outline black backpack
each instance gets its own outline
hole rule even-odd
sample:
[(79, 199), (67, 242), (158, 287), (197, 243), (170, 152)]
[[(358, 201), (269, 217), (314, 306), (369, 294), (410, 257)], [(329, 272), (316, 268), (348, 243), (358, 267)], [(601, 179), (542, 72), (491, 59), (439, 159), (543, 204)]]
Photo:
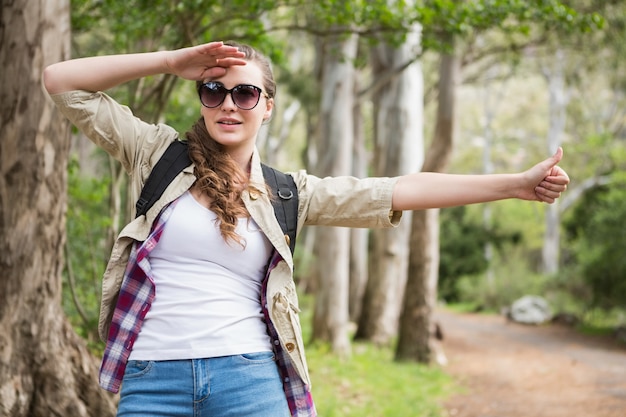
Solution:
[[(183, 169), (191, 164), (189, 156), (187, 142), (175, 140), (168, 147), (151, 172), (142, 190), (140, 197), (136, 203), (136, 217), (144, 215), (148, 210), (160, 197), (170, 183)], [(262, 164), (264, 178), (272, 190), (274, 197), (272, 203), (276, 217), (283, 231), (289, 238), (289, 244), (292, 254), (295, 250), (298, 204), (298, 197), (297, 188), (292, 176)]]

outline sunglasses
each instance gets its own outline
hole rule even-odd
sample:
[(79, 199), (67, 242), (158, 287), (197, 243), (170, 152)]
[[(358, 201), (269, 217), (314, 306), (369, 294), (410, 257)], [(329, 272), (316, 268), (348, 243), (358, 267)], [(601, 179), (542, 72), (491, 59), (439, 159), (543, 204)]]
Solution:
[(269, 97), (262, 89), (253, 85), (243, 84), (238, 85), (231, 89), (227, 89), (222, 83), (211, 81), (198, 86), (198, 92), (202, 105), (208, 108), (214, 108), (220, 106), (224, 101), (227, 94), (230, 94), (235, 105), (242, 110), (252, 110), (258, 103), (262, 93), (267, 99)]

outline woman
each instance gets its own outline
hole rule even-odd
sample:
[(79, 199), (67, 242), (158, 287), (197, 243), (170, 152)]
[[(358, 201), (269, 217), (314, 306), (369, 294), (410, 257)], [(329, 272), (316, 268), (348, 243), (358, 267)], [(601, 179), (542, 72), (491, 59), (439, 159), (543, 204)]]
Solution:
[[(178, 175), (157, 203), (144, 215), (127, 224), (116, 241), (104, 278), (99, 331), (106, 345), (100, 376), (101, 386), (116, 393), (121, 388), (118, 416), (315, 416), (298, 317), (298, 303), (292, 275), (293, 263), (289, 247), (274, 217), (268, 190), (264, 183), (255, 142), (261, 124), (272, 115), (276, 88), (268, 59), (250, 47), (214, 42), (181, 50), (84, 58), (53, 64), (44, 73), (44, 85), (59, 108), (88, 137), (122, 163), (130, 177), (131, 189), (135, 199), (155, 163), (178, 134), (170, 126), (146, 124), (101, 91), (138, 78), (167, 73), (198, 82), (201, 117), (187, 134), (192, 165)], [(299, 196), (298, 231), (305, 225), (364, 227), (392, 227), (399, 222), (402, 211), (451, 206), (513, 198), (553, 203), (566, 188), (570, 178), (557, 164), (563, 155), (561, 150), (523, 173), (487, 175), (450, 175), (434, 173), (417, 173), (396, 178), (318, 178), (301, 171), (293, 174)]]

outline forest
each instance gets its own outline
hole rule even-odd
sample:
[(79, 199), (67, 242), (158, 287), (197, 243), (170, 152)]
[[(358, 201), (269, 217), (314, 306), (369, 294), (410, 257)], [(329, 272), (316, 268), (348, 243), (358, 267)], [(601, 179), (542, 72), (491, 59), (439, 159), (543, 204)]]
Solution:
[[(572, 179), (568, 191), (553, 205), (513, 200), (403, 214), (401, 225), (391, 230), (308, 228), (298, 236), (295, 255), (296, 283), (308, 321), (305, 344), (321, 346), (331, 360), (349, 360), (357, 345), (389, 348), (394, 363), (414, 362), (426, 366), (437, 361), (432, 312), (445, 305), (497, 314), (525, 294), (546, 298), (554, 314), (574, 315), (581, 327), (610, 332), (626, 325), (626, 260), (624, 256), (626, 205), (626, 4), (618, 0), (409, 0), (373, 1), (245, 0), (126, 0), (21, 0), (3, 3), (1, 60), (5, 84), (0, 88), (2, 124), (0, 147), (0, 330), (0, 416), (114, 416), (114, 400), (97, 387), (98, 361), (104, 347), (97, 334), (101, 280), (115, 237), (130, 218), (131, 206), (124, 168), (74, 130), (54, 109), (40, 84), (44, 66), (73, 57), (174, 49), (216, 40), (233, 40), (255, 46), (272, 59), (278, 83), (275, 113), (256, 140), (264, 162), (285, 171), (305, 170), (319, 176), (391, 177), (418, 171), (484, 174), (522, 171), (562, 147), (565, 155), (561, 165)], [(200, 115), (193, 83), (165, 75), (131, 82), (108, 92), (144, 120), (172, 125), (183, 135)]]

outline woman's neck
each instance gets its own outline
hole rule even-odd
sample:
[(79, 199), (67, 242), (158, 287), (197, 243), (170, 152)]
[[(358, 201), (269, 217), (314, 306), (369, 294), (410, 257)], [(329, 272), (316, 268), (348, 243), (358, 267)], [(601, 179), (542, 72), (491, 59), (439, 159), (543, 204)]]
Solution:
[(254, 150), (248, 150), (241, 149), (233, 150), (229, 149), (227, 151), (236, 164), (241, 168), (242, 172), (249, 176), (251, 165), (252, 157)]

